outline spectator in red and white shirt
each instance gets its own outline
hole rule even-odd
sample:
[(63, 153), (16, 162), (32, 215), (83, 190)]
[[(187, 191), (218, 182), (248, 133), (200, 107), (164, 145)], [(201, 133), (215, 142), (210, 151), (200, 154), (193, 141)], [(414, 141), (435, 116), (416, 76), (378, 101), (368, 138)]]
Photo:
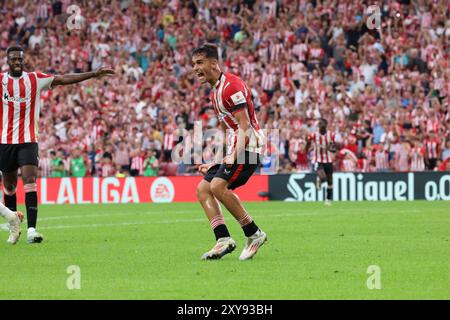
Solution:
[(380, 143), (377, 148), (374, 155), (375, 159), (375, 167), (377, 172), (385, 172), (389, 171), (389, 157), (388, 148), (386, 148), (382, 145)]
[(414, 147), (410, 149), (410, 160), (411, 162), (410, 167), (410, 171), (424, 171), (425, 169), (424, 153), (424, 149), (419, 141), (415, 141), (414, 143)]
[[(284, 64), (289, 63), (289, 72), (280, 74), (275, 81), (274, 96), (277, 91), (285, 90), (286, 100), (283, 115), (274, 122), (284, 125), (283, 119), (297, 111), (300, 119), (300, 129), (306, 129), (307, 116), (331, 118), (336, 115), (344, 128), (354, 129), (355, 118), (363, 119), (384, 117), (398, 135), (412, 135), (424, 142), (428, 131), (434, 130), (441, 146), (450, 131), (447, 101), (450, 93), (449, 64), (443, 39), (450, 34), (445, 14), (447, 7), (442, 1), (430, 2), (414, 11), (403, 1), (385, 1), (383, 10), (392, 13), (405, 11), (402, 21), (390, 16), (383, 16), (381, 30), (366, 33), (357, 48), (358, 40), (354, 36), (355, 30), (366, 21), (355, 22), (355, 12), (362, 11), (357, 1), (340, 1), (338, 5), (331, 1), (323, 1), (313, 8), (311, 1), (266, 1), (268, 11), (263, 9), (265, 0), (252, 4), (224, 8), (219, 1), (198, 1), (197, 10), (190, 10), (189, 1), (159, 1), (158, 8), (150, 1), (138, 1), (132, 6), (126, 2), (103, 5), (101, 0), (89, 0), (87, 9), (98, 8), (96, 16), (85, 12), (90, 25), (77, 31), (77, 35), (58, 31), (60, 16), (71, 3), (65, 0), (62, 9), (57, 0), (55, 11), (48, 11), (49, 20), (37, 22), (36, 14), (45, 3), (21, 0), (4, 2), (3, 31), (0, 36), (0, 45), (4, 50), (12, 42), (19, 42), (28, 49), (28, 63), (31, 68), (53, 73), (70, 73), (87, 72), (102, 64), (116, 66), (117, 77), (112, 78), (106, 86), (60, 87), (41, 95), (41, 114), (44, 131), (39, 134), (43, 150), (63, 148), (69, 154), (72, 140), (62, 141), (55, 138), (55, 132), (62, 133), (68, 119), (75, 117), (79, 120), (71, 126), (72, 132), (79, 132), (78, 128), (86, 127), (88, 133), (82, 133), (80, 137), (92, 136), (85, 144), (99, 143), (98, 149), (103, 149), (107, 143), (122, 141), (134, 149), (136, 142), (128, 137), (132, 127), (136, 127), (141, 135), (150, 124), (160, 133), (162, 145), (166, 134), (161, 128), (167, 121), (167, 115), (178, 116), (185, 104), (188, 114), (198, 114), (206, 106), (204, 89), (191, 81), (189, 54), (195, 44), (204, 42), (216, 33), (220, 39), (220, 59), (229, 59), (229, 67), (251, 85), (252, 97), (260, 97), (261, 126), (271, 125), (273, 117), (264, 115), (274, 111), (262, 88), (261, 74), (269, 68), (281, 69)], [(306, 103), (288, 104), (295, 99), (287, 84), (292, 82), (297, 86), (300, 81), (306, 81), (310, 95)], [(381, 69), (368, 86), (357, 75), (364, 66), (364, 61)], [(160, 110), (158, 114), (148, 109), (137, 115), (134, 108), (124, 108), (142, 101)], [(238, 44), (231, 35), (231, 25), (237, 22), (247, 38)], [(141, 36), (143, 15), (151, 18), (145, 26), (154, 37)], [(102, 118), (101, 134), (92, 131), (92, 124), (95, 117)], [(248, 52), (255, 52), (250, 68), (240, 57), (248, 56)], [(6, 59), (0, 56), (0, 70), (7, 71)], [(347, 141), (352, 130), (342, 130), (342, 139)], [(329, 92), (321, 88), (331, 80), (333, 89)], [(415, 62), (402, 69), (401, 64), (407, 64), (409, 53)], [(402, 108), (412, 115), (412, 120), (402, 115)], [(402, 118), (412, 123), (413, 131), (407, 128)], [(21, 29), (30, 31), (25, 38), (19, 33)], [(274, 44), (281, 44), (284, 50), (274, 49)], [(417, 56), (410, 48), (417, 48), (421, 53)], [(298, 129), (291, 126), (285, 129), (291, 132)], [(336, 84), (345, 89), (337, 93)], [(107, 31), (108, 37), (102, 36), (102, 31)], [(427, 64), (425, 69), (419, 57)], [(345, 107), (346, 113), (337, 107)], [(118, 52), (110, 54), (112, 48)], [(373, 101), (382, 102), (374, 106)], [(421, 75), (417, 69), (420, 63)], [(395, 170), (393, 163), (389, 169)]]
[(403, 136), (401, 136), (399, 142), (395, 145), (394, 150), (395, 155), (394, 156), (395, 169), (398, 171), (404, 172), (409, 170), (409, 163), (410, 147), (409, 143), (405, 141)]
[(133, 176), (138, 176), (143, 174), (144, 170), (144, 160), (139, 150), (135, 150), (130, 153), (131, 157), (130, 175)]
[(50, 162), (50, 158), (47, 152), (46, 154), (45, 152), (44, 156), (40, 157), (39, 160), (39, 177), (49, 177), (50, 175), (50, 171), (51, 167)]
[(341, 160), (340, 170), (344, 172), (356, 172), (358, 167), (358, 159), (356, 155), (349, 149), (344, 148), (339, 151), (338, 156)]
[(439, 157), (440, 153), (440, 145), (439, 140), (436, 136), (434, 131), (431, 131), (428, 136), (424, 143), (424, 147), (425, 151), (424, 155), (425, 157), (425, 162), (427, 169), (431, 171), (435, 169), (437, 165), (437, 161)]

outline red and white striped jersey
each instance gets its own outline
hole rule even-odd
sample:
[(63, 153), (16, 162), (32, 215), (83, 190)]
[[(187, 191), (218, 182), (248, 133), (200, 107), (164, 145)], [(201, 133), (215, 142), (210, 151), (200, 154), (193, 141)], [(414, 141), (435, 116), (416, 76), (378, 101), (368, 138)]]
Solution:
[(252, 62), (245, 62), (242, 68), (242, 75), (247, 78), (252, 78), (255, 70), (256, 68), (256, 63)]
[(217, 30), (221, 30), (223, 26), (227, 24), (229, 19), (224, 17), (218, 16), (216, 18), (216, 22)]
[(115, 168), (110, 164), (103, 164), (101, 167), (101, 177), (108, 177), (113, 176), (115, 172)]
[(426, 154), (425, 154), (428, 159), (434, 159), (438, 158), (438, 150), (439, 140), (436, 138), (432, 140), (426, 140), (425, 142), (425, 146)]
[(375, 152), (375, 165), (377, 170), (385, 170), (389, 168), (389, 165), (388, 154), (384, 149), (380, 149)]
[(358, 168), (360, 172), (370, 172), (370, 160), (369, 160), (366, 158), (362, 158), (358, 159)]
[(279, 60), (280, 55), (283, 50), (284, 47), (282, 43), (278, 43), (270, 45), (270, 61), (274, 63)]
[(172, 150), (174, 145), (174, 134), (168, 132), (164, 134), (164, 138), (163, 149), (166, 150)]
[(142, 157), (140, 156), (136, 156), (132, 158), (131, 163), (131, 170), (137, 170), (139, 173), (139, 175), (142, 175), (144, 170), (144, 164), (143, 166), (144, 161)]
[(292, 49), (292, 53), (296, 56), (297, 56), (299, 61), (305, 61), (308, 50), (308, 46), (307, 45), (303, 43), (299, 43), (299, 44), (294, 45)]
[(271, 91), (275, 89), (276, 82), (277, 80), (277, 76), (274, 74), (266, 72), (264, 72), (262, 76), (261, 82), (261, 86), (263, 90), (269, 90)]
[(410, 168), (411, 171), (423, 171), (425, 170), (425, 166), (423, 153), (423, 149), (418, 147), (410, 149), (410, 157), (411, 161)]
[(300, 146), (303, 142), (304, 144), (304, 140), (300, 138), (291, 138), (289, 141), (289, 157), (292, 162), (296, 162), (298, 153), (300, 150)]
[(313, 158), (313, 162), (322, 163), (330, 163), (333, 161), (334, 157), (333, 153), (328, 150), (331, 143), (335, 143), (335, 134), (329, 131), (328, 131), (323, 135), (318, 132), (311, 134), (307, 139), (314, 145)]
[(49, 177), (50, 175), (50, 169), (51, 165), (50, 164), (50, 159), (47, 157), (43, 157), (45, 158), (39, 158), (39, 167), (41, 174), (40, 176), (43, 177)]
[(341, 167), (341, 171), (344, 172), (356, 172), (357, 166), (357, 162), (356, 162), (351, 159), (345, 158), (347, 159), (342, 160)]
[(358, 158), (356, 156), (350, 149), (344, 148), (339, 151), (339, 157), (343, 159), (341, 163), (341, 171), (346, 172), (353, 172), (357, 171), (358, 162)]
[(36, 14), (37, 18), (43, 19), (47, 19), (48, 17), (48, 5), (46, 3), (42, 3), (37, 7)]
[(233, 148), (236, 144), (239, 127), (238, 121), (234, 115), (243, 108), (247, 110), (250, 121), (250, 132), (247, 133), (246, 144), (246, 150), (255, 153), (262, 153), (265, 139), (262, 131), (256, 117), (254, 104), (251, 97), (251, 92), (243, 80), (233, 74), (227, 73), (222, 73), (217, 82), (213, 87), (213, 91), (211, 97), (215, 112), (220, 122), (224, 123), (228, 129), (232, 129), (231, 136), (225, 138), (232, 140)]
[(38, 127), (40, 108), (40, 97), (41, 91), (49, 88), (55, 76), (37, 72), (23, 72), (21, 76), (16, 78), (11, 76), (7, 73), (0, 73), (0, 77), (2, 81), (2, 85), (0, 88), (1, 101), (0, 106), (0, 144), (13, 144), (32, 143), (38, 141)]
[(438, 132), (441, 125), (441, 121), (436, 117), (432, 118), (427, 118), (426, 121), (426, 131), (429, 132), (433, 131)]
[(301, 138), (291, 138), (289, 141), (289, 150), (296, 153), (300, 150), (300, 145), (306, 142)]
[(91, 130), (91, 132), (90, 136), (92, 140), (93, 143), (96, 143), (102, 136), (104, 132), (102, 125), (94, 125)]

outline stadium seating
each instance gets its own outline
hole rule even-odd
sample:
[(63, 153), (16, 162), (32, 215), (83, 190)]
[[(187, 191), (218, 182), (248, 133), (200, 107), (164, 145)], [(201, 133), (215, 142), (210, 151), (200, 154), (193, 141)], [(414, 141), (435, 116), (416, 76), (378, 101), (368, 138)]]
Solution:
[[(375, 150), (385, 150), (388, 156), (388, 171), (418, 170), (412, 165), (413, 147), (420, 151), (425, 170), (447, 170), (449, 165), (450, 114), (448, 97), (450, 93), (449, 59), (447, 47), (450, 34), (447, 1), (390, 1), (380, 8), (381, 17), (379, 26), (374, 25), (378, 20), (358, 1), (306, 1), (235, 1), (222, 14), (226, 1), (134, 1), (117, 1), (105, 9), (99, 0), (87, 1), (75, 28), (68, 28), (67, 1), (19, 1), (5, 1), (0, 45), (3, 50), (15, 42), (26, 48), (27, 69), (54, 73), (84, 72), (106, 65), (116, 69), (116, 77), (69, 87), (57, 87), (43, 94), (40, 124), (41, 167), (48, 165), (50, 150), (60, 150), (69, 175), (71, 150), (81, 146), (90, 165), (89, 175), (113, 174), (113, 170), (101, 170), (103, 153), (110, 152), (114, 161), (119, 142), (125, 142), (129, 153), (145, 154), (146, 149), (155, 149), (163, 160), (165, 150), (171, 150), (176, 142), (173, 137), (175, 128), (183, 126), (192, 133), (194, 120), (201, 120), (205, 128), (215, 127), (217, 123), (208, 98), (209, 89), (196, 81), (191, 71), (189, 54), (195, 46), (207, 42), (214, 42), (219, 46), (223, 71), (237, 73), (250, 86), (261, 126), (280, 129), (280, 172), (305, 171), (303, 150), (297, 148), (314, 129), (320, 117), (327, 118), (338, 139), (338, 147), (353, 150), (357, 161), (352, 165), (343, 165), (340, 160), (335, 164), (337, 170), (378, 171)], [(432, 131), (438, 139), (437, 166), (428, 167), (429, 152), (426, 142), (430, 140)], [(162, 165), (161, 175), (175, 174), (175, 167)], [(6, 60), (3, 56), (2, 71), (7, 70)], [(41, 171), (41, 176), (50, 174), (50, 169)], [(296, 131), (301, 131), (300, 138), (293, 136)], [(195, 173), (195, 167), (190, 167), (188, 173)], [(309, 154), (306, 169), (311, 166)]]

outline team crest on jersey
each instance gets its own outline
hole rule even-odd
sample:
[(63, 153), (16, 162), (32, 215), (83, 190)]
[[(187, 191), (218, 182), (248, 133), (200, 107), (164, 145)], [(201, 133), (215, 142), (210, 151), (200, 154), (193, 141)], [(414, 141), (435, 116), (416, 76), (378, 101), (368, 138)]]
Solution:
[(232, 95), (231, 94), (231, 98), (234, 104), (234, 105), (243, 104), (241, 103), (246, 103), (246, 100), (244, 95), (242, 91), (239, 91)]

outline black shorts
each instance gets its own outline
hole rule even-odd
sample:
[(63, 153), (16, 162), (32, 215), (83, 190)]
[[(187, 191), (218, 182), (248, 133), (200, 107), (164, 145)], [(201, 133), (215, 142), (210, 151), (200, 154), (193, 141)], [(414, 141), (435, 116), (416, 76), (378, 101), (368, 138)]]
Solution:
[(37, 166), (39, 165), (38, 150), (38, 143), (25, 143), (23, 144), (0, 144), (0, 171), (7, 173), (15, 171), (19, 168), (25, 165), (32, 165)]
[(432, 158), (428, 159), (428, 160), (426, 164), (427, 164), (427, 169), (430, 170), (434, 170), (437, 165), (437, 160), (439, 159), (435, 158)]
[[(246, 150), (245, 159), (244, 163), (236, 163), (232, 165), (218, 164), (210, 168), (204, 177), (205, 181), (211, 182), (213, 178), (218, 177), (223, 179), (229, 182), (228, 189), (233, 190), (245, 184), (257, 169), (261, 162), (261, 157), (259, 154), (247, 152)], [(249, 161), (250, 158), (253, 161)]]
[(333, 164), (331, 163), (316, 163), (316, 172), (322, 170), (325, 172), (327, 180), (330, 181), (332, 181), (333, 169)]

